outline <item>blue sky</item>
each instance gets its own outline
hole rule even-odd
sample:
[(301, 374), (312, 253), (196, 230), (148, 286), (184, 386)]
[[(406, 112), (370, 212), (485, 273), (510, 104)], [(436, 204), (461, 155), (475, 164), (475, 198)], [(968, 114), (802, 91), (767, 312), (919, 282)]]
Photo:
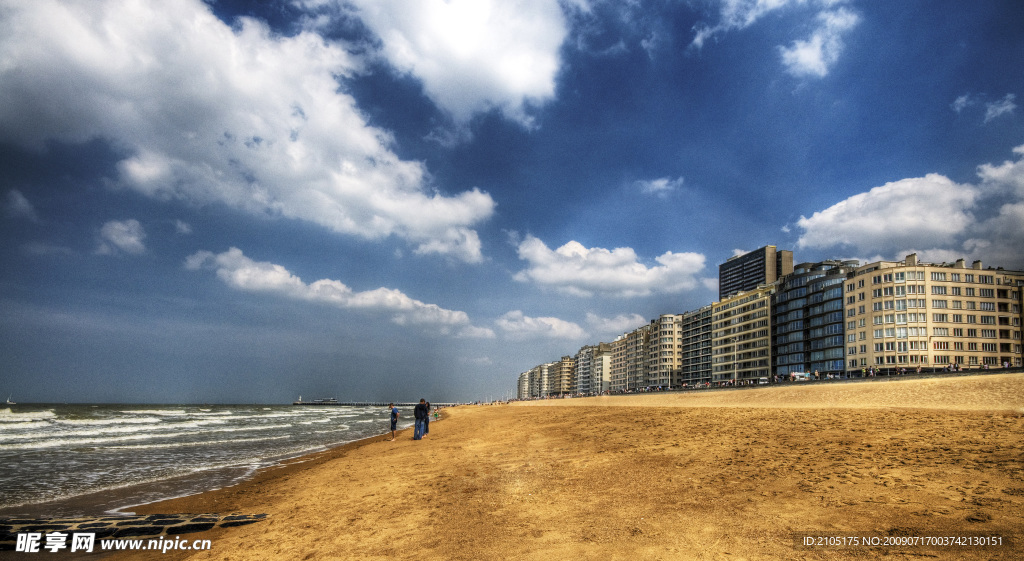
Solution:
[(900, 259), (912, 250), (930, 262), (980, 259), (987, 265), (1024, 269), (1024, 116), (1024, 5), (1019, 2), (800, 0), (609, 2), (598, 0), (349, 0), (122, 2), (32, 0), (0, 3), (0, 388), (21, 401), (154, 402), (281, 402), (304, 398), (469, 400), (507, 395), (521, 371), (632, 329), (659, 315), (698, 309), (717, 296), (717, 265), (736, 253), (771, 244), (794, 251), (796, 261)]

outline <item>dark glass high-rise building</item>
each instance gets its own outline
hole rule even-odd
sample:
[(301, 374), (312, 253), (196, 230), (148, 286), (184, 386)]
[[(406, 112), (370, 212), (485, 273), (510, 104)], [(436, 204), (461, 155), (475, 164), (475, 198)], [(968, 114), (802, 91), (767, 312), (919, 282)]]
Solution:
[(733, 257), (719, 265), (719, 300), (738, 292), (756, 289), (758, 285), (773, 283), (781, 277), (793, 272), (793, 252), (788, 250), (779, 250), (773, 245), (769, 245), (745, 254)]

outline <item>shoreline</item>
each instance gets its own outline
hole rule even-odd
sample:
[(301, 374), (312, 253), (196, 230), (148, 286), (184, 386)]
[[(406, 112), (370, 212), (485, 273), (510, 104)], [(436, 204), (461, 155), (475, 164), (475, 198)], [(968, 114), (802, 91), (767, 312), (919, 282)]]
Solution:
[[(260, 462), (266, 465), (253, 466), (249, 463), (205, 469), (187, 474), (118, 486), (47, 501), (17, 505), (0, 508), (0, 518), (67, 518), (131, 516), (142, 513), (138, 510), (148, 505), (179, 500), (243, 485), (264, 473), (295, 464), (301, 464), (324, 454), (360, 443), (365, 440), (371, 441), (381, 436), (370, 436), (320, 449), (314, 449), (296, 454), (265, 458)], [(181, 495), (168, 496), (164, 489), (168, 487), (180, 489)]]
[[(793, 388), (803, 396), (766, 392), (714, 392), (718, 395), (762, 396), (742, 403), (680, 402), (658, 393), (622, 397), (595, 404), (576, 399), (452, 408), (426, 439), (415, 442), (406, 428), (394, 443), (372, 438), (303, 458), (226, 489), (139, 507), (138, 513), (207, 512), (266, 512), (266, 520), (252, 526), (212, 530), (202, 535), (214, 543), (211, 552), (161, 554), (160, 559), (391, 559), (417, 549), (424, 556), (452, 559), (717, 559), (726, 556), (753, 559), (915, 558), (921, 555), (975, 559), (1016, 559), (1024, 546), (1024, 381), (1024, 374), (951, 378), (946, 382), (907, 380), (898, 383), (842, 385), (856, 391), (841, 403), (809, 405), (831, 386)], [(913, 546), (848, 549), (802, 548), (797, 537), (815, 535), (914, 536), (939, 534), (998, 535), (1006, 541), (998, 547), (948, 549)], [(142, 552), (124, 553), (118, 559), (156, 559)], [(922, 409), (907, 397), (925, 401)]]

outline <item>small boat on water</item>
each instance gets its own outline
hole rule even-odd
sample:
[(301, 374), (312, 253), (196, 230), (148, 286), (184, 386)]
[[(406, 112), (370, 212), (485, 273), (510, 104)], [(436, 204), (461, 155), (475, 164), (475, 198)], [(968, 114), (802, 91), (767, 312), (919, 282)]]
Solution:
[(16, 405), (16, 403), (11, 400), (11, 398), (13, 395), (12, 393), (7, 399), (5, 404), (8, 405)]

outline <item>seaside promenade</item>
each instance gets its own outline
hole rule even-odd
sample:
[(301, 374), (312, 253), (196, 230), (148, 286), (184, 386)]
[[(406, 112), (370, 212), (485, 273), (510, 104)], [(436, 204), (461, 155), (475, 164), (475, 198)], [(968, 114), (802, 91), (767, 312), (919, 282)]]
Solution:
[[(1020, 559), (1024, 546), (1024, 374), (993, 375), (769, 388), (759, 390), (619, 396), (452, 408), (423, 441), (412, 441), (408, 430), (394, 443), (373, 439), (302, 459), (239, 486), (135, 509), (139, 514), (185, 512), (266, 512), (268, 517), (260, 524), (203, 533), (213, 547), (190, 557), (185, 552), (117, 554), (116, 559), (474, 559), (897, 559)], [(998, 545), (907, 545), (911, 540), (936, 536), (1000, 537)], [(875, 538), (898, 545), (836, 545), (841, 537)]]

